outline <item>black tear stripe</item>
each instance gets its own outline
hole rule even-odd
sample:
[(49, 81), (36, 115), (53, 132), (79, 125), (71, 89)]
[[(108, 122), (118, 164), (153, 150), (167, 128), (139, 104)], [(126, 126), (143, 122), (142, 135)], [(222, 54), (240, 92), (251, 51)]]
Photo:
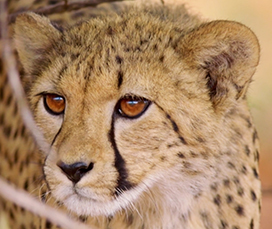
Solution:
[(125, 162), (117, 147), (115, 140), (114, 125), (115, 118), (113, 113), (112, 117), (111, 128), (108, 134), (109, 141), (110, 141), (115, 154), (115, 167), (117, 170), (119, 174), (118, 180), (117, 181), (117, 185), (115, 189), (115, 195), (118, 196), (124, 191), (131, 189), (134, 185), (130, 183), (127, 179), (128, 177), (128, 173), (127, 171)]
[(52, 147), (55, 142), (57, 137), (60, 133), (62, 129), (62, 128), (61, 126), (54, 138), (51, 144)]

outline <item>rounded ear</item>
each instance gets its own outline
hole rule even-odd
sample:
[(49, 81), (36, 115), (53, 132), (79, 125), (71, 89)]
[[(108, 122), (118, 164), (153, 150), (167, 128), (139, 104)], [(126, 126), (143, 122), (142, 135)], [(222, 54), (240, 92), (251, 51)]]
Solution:
[(48, 18), (40, 16), (36, 14), (32, 13), (25, 13), (17, 16), (16, 21), (14, 27), (14, 39), (15, 47), (18, 52), (20, 60), (26, 73), (30, 74), (35, 71), (36, 66), (38, 62), (42, 59), (44, 55), (51, 46), (56, 39), (60, 38), (61, 32), (53, 26)]
[(259, 61), (259, 43), (254, 33), (248, 28), (240, 23), (229, 21), (214, 21), (204, 24), (185, 35), (177, 46), (178, 52), (181, 53), (183, 61), (191, 68), (204, 69), (206, 73), (206, 84), (209, 90), (210, 98), (215, 109), (220, 109), (227, 106), (229, 100), (237, 100), (245, 95), (253, 74), (255, 71)]

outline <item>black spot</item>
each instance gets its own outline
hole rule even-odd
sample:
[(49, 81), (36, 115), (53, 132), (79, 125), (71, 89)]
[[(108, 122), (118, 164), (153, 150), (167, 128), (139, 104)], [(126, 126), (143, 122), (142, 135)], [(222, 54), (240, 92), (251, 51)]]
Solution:
[(135, 29), (138, 30), (142, 29), (141, 28), (140, 24), (138, 23), (135, 24)]
[(164, 56), (161, 56), (159, 59), (160, 62), (164, 62)]
[(13, 108), (14, 106), (13, 110), (13, 114), (15, 117), (18, 113), (18, 108), (17, 104), (14, 104)]
[(240, 184), (240, 182), (239, 178), (235, 176), (233, 179), (233, 181), (236, 185)]
[(166, 115), (167, 119), (169, 119), (171, 121), (172, 125), (174, 131), (178, 133), (179, 131), (179, 129), (176, 123), (174, 122), (169, 114)]
[(255, 193), (252, 189), (251, 192), (251, 197), (253, 201), (256, 201), (257, 198)]
[(156, 43), (153, 47), (153, 50), (156, 50), (154, 51), (158, 50), (158, 47)]
[(25, 130), (26, 132), (25, 126), (22, 126), (20, 133), (21, 136), (24, 136), (25, 134)]
[(6, 105), (8, 106), (11, 105), (12, 97), (12, 95), (10, 94), (7, 99)]
[(194, 197), (195, 199), (199, 198), (202, 194), (203, 193), (199, 192), (195, 194)]
[(161, 161), (165, 161), (166, 157), (165, 156), (161, 156), (160, 159)]
[(169, 114), (166, 114), (166, 118), (169, 119), (172, 125), (173, 130), (177, 133), (178, 133), (179, 137), (179, 139), (180, 139), (182, 143), (186, 145), (187, 143), (185, 139), (181, 136), (180, 137), (179, 130), (179, 129), (177, 125), (174, 120), (173, 120)]
[(184, 168), (189, 169), (191, 167), (191, 163), (186, 161), (181, 162), (183, 163)]
[(40, 195), (40, 200), (44, 203), (46, 203), (47, 199), (46, 198), (46, 193), (44, 192), (43, 191)]
[(79, 216), (79, 220), (84, 223), (87, 221), (88, 217), (86, 216)]
[(259, 176), (259, 175), (256, 169), (257, 168), (252, 168), (253, 172), (253, 173), (256, 179), (257, 178), (258, 180)]
[(0, 117), (0, 125), (3, 125), (4, 123), (4, 113), (2, 113)]
[(246, 175), (247, 173), (247, 169), (244, 164), (242, 167), (242, 173)]
[(190, 154), (192, 158), (194, 158), (198, 157), (198, 154), (192, 151), (190, 151)]
[(0, 101), (2, 101), (4, 97), (4, 89), (2, 84), (0, 87)]
[(220, 221), (221, 223), (221, 227), (219, 227), (223, 229), (228, 228), (228, 223), (222, 220)]
[[(56, 0), (50, 0), (48, 3), (51, 5), (56, 4), (60, 1)], [(35, 2), (36, 2), (36, 1), (35, 0)], [(40, 0), (40, 2), (41, 2), (41, 1)]]
[(174, 37), (170, 36), (168, 41), (168, 45), (169, 44), (172, 42), (173, 38)]
[(244, 194), (244, 189), (241, 187), (239, 187), (237, 191), (237, 192), (239, 196), (243, 196)]
[(245, 152), (248, 157), (250, 154), (250, 150), (247, 144), (245, 147)]
[(107, 29), (107, 35), (111, 35), (110, 36), (114, 35), (115, 31), (114, 30), (110, 25)]
[(257, 149), (254, 155), (254, 160), (258, 162), (259, 162), (259, 156), (260, 158), (259, 154), (260, 155), (258, 150)]
[(206, 84), (210, 92), (209, 91), (210, 99), (211, 99), (216, 95), (217, 91), (216, 88), (217, 90), (217, 82), (215, 78), (210, 76), (212, 75), (209, 72), (206, 77), (207, 82)]
[(218, 184), (216, 183), (215, 183), (210, 186), (211, 190), (216, 192), (218, 188)]
[(179, 151), (177, 155), (179, 156), (177, 157), (184, 158), (185, 158), (184, 154), (180, 152)]
[(230, 195), (226, 195), (226, 202), (229, 204), (233, 202), (233, 197)]
[(236, 213), (240, 216), (244, 216), (244, 210), (243, 206), (239, 205), (237, 205), (235, 209)]
[(10, 217), (14, 222), (15, 219), (13, 211), (10, 211)]
[(120, 86), (121, 87), (123, 80), (123, 73), (124, 72), (120, 71), (118, 73), (118, 86), (117, 84), (119, 90)]
[(66, 66), (66, 65), (62, 67), (59, 73), (59, 77), (62, 77), (64, 72), (65, 72), (68, 66)]
[(63, 33), (64, 32), (64, 28), (58, 23), (56, 22), (58, 21), (51, 21), (51, 23), (54, 27), (55, 28), (60, 32)]
[(219, 206), (220, 206), (221, 202), (221, 198), (219, 194), (217, 194), (214, 198), (214, 200), (213, 200), (216, 205)]
[(183, 137), (181, 136), (179, 136), (180, 141), (185, 145), (187, 144), (187, 143)]
[(255, 129), (252, 137), (253, 139), (253, 143), (255, 143), (258, 138), (258, 135), (256, 130)]
[(123, 58), (121, 58), (121, 57), (117, 55), (115, 58), (117, 63), (118, 64), (122, 64), (123, 60)]
[(231, 162), (227, 162), (229, 163), (227, 164), (230, 169), (235, 169), (235, 165)]
[(80, 18), (84, 17), (84, 12), (82, 11), (75, 11), (77, 12), (73, 12), (71, 15), (72, 19), (77, 19), (78, 20)]
[(76, 60), (79, 56), (81, 54), (77, 53), (73, 53), (72, 55), (71, 53), (71, 59), (72, 61)]
[(249, 229), (254, 229), (254, 220), (252, 219), (250, 223)]
[(24, 189), (27, 190), (28, 190), (29, 184), (28, 180), (27, 179), (24, 183)]
[(11, 131), (11, 127), (9, 126), (4, 126), (3, 131), (6, 137), (9, 138)]
[[(241, 86), (240, 86), (234, 83), (235, 89), (236, 89), (238, 93), (237, 97), (243, 89), (245, 87)], [(237, 98), (238, 100), (238, 97)]]
[(133, 225), (132, 224), (134, 220), (134, 216), (131, 214), (129, 214), (127, 218), (127, 226)]
[(224, 181), (223, 179), (223, 183), (225, 187), (230, 187), (230, 180), (229, 179), (225, 179)]
[(45, 228), (48, 229), (53, 227), (53, 226), (51, 222), (47, 220), (46, 223)]
[(209, 229), (213, 227), (212, 226), (211, 220), (208, 214), (209, 213), (203, 212), (201, 212), (200, 215), (202, 219), (202, 221), (204, 225), (205, 229)]
[(14, 163), (16, 164), (18, 161), (18, 156), (19, 152), (18, 149), (16, 149), (14, 155)]
[(196, 140), (201, 143), (204, 143), (206, 141), (201, 137), (197, 137)]
[(252, 126), (251, 120), (248, 118), (245, 119), (248, 125), (248, 128), (251, 128)]
[(232, 229), (240, 229), (240, 227), (238, 226), (232, 226)]
[(110, 223), (112, 221), (113, 217), (112, 215), (111, 215), (107, 217), (108, 223)]

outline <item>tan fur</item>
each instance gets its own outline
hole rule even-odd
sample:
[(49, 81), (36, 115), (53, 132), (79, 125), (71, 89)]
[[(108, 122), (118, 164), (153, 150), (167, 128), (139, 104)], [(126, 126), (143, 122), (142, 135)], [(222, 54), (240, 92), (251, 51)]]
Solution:
[[(259, 228), (260, 183), (258, 176), (258, 138), (246, 103), (246, 92), (259, 60), (259, 47), (257, 39), (250, 29), (236, 22), (226, 21), (203, 22), (196, 17), (188, 14), (184, 7), (158, 6), (129, 7), (119, 14), (112, 13), (80, 23), (62, 31), (54, 27), (47, 18), (31, 13), (18, 15), (14, 28), (14, 43), (24, 70), (24, 84), (35, 119), (45, 137), (52, 146), (50, 152), (45, 152), (44, 175), (52, 196), (50, 201), (55, 205), (54, 200), (59, 205), (90, 225), (95, 225), (101, 228), (181, 228), (185, 229), (206, 228)], [(135, 119), (121, 117), (116, 109), (116, 103), (126, 95), (133, 95), (149, 99), (152, 103), (141, 116)], [(93, 163), (93, 168), (74, 185), (56, 164), (60, 161), (68, 165), (79, 162)], [(53, 93), (63, 96), (67, 102), (64, 115), (50, 115), (44, 107), (43, 93)], [(119, 180), (127, 182), (125, 186), (120, 186)], [(118, 156), (118, 151), (123, 159), (122, 164)], [(24, 141), (20, 140), (19, 151)], [(6, 141), (4, 137), (0, 137), (1, 142)], [(44, 221), (36, 223), (45, 226)], [(31, 177), (31, 172), (25, 178)]]

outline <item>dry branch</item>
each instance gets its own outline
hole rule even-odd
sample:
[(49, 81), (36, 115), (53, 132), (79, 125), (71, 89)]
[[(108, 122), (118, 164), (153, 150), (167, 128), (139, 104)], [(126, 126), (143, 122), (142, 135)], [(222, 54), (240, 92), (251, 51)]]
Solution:
[[(45, 142), (42, 134), (37, 127), (35, 123), (31, 112), (28, 105), (24, 91), (22, 87), (18, 71), (16, 68), (17, 64), (14, 56), (12, 50), (9, 38), (8, 39), (7, 18), (7, 12), (5, 8), (5, 0), (0, 0), (0, 24), (1, 44), (2, 50), (1, 57), (8, 76), (9, 82), (13, 90), (14, 95), (17, 101), (25, 124), (35, 138), (38, 144), (49, 149), (49, 144), (45, 147)], [(19, 190), (15, 188), (9, 184), (0, 177), (0, 195), (6, 199), (27, 210), (39, 216), (47, 219), (53, 223), (62, 227), (66, 229), (85, 229), (90, 228), (85, 225), (74, 220), (70, 218), (63, 213), (43, 203), (36, 199), (24, 190)]]
[(48, 219), (49, 221), (66, 229), (97, 229), (93, 227), (91, 228), (87, 226), (82, 223), (73, 220), (63, 213), (43, 203), (36, 199), (28, 193), (25, 191), (16, 189), (1, 178), (0, 179), (0, 195), (4, 197), (6, 199), (11, 201), (17, 205), (35, 214)]
[(7, 20), (7, 11), (5, 8), (5, 0), (0, 0), (0, 25), (1, 31), (0, 29), (2, 47), (2, 51), (1, 55), (4, 67), (5, 67), (10, 85), (12, 89), (24, 122), (26, 126), (30, 131), (39, 146), (42, 146), (45, 152), (49, 152), (50, 146), (45, 140), (41, 132), (38, 128), (35, 122), (32, 114), (29, 108), (25, 93), (21, 83), (20, 77), (18, 71), (16, 67), (17, 66), (15, 58), (13, 53), (8, 35)]
[[(70, 2), (66, 1), (65, 1), (52, 5), (41, 7), (35, 10), (30, 10), (33, 12), (38, 14), (47, 15), (58, 13), (68, 12), (80, 9), (87, 7), (95, 7), (100, 4), (104, 3), (119, 2), (124, 0), (91, 0), (85, 1), (87, 0), (83, 1), (80, 1), (68, 3)], [(12, 14), (10, 14), (8, 18), (8, 22), (10, 23), (14, 22), (17, 15), (22, 13), (26, 11), (19, 11), (21, 12), (16, 12)]]

